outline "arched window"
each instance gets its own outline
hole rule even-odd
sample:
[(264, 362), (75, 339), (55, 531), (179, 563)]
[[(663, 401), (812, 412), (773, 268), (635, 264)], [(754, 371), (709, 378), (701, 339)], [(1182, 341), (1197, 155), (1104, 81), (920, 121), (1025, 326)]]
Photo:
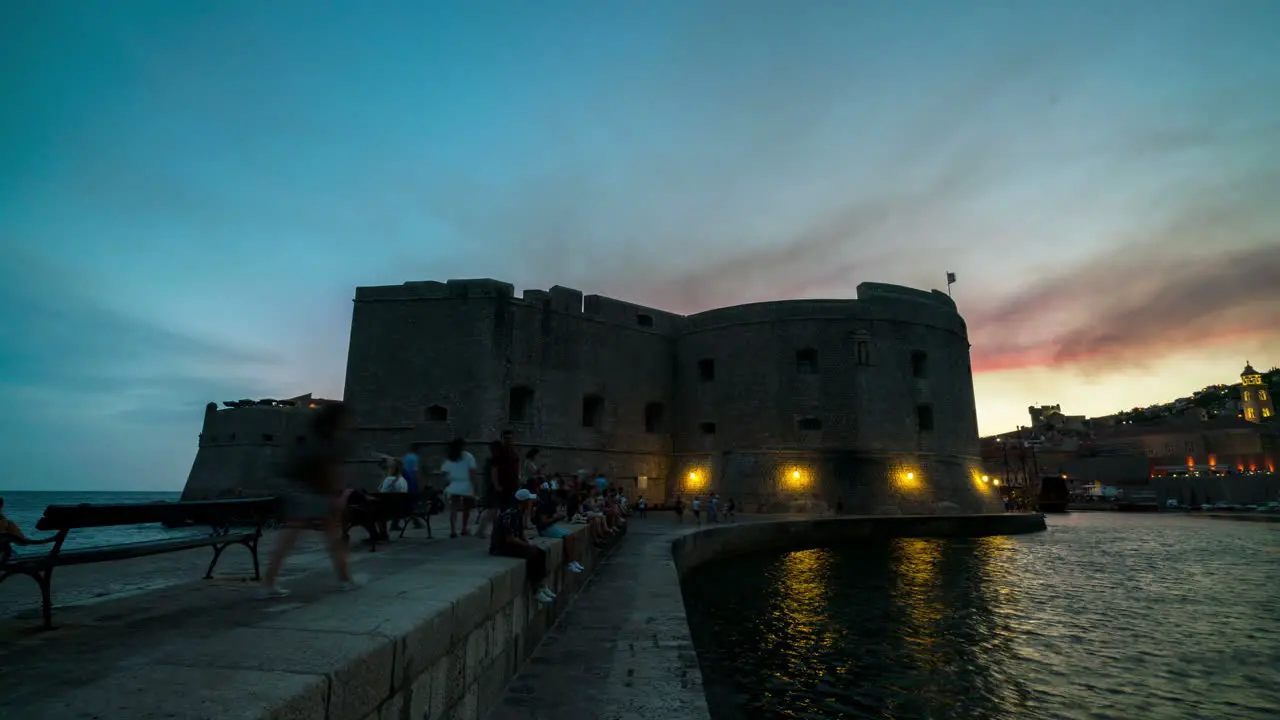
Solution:
[(1247, 403), (1251, 401), (1251, 392), (1246, 389), (1243, 393), (1243, 402)]
[(518, 423), (531, 422), (533, 406), (534, 392), (531, 388), (524, 386), (512, 387), (509, 393), (509, 400), (508, 417), (509, 421)]
[(799, 374), (818, 374), (818, 354), (815, 348), (806, 348), (796, 351), (796, 369)]
[(429, 422), (444, 422), (448, 420), (448, 408), (437, 404), (433, 404), (425, 409), (424, 414), (425, 420)]
[(856, 342), (856, 364), (860, 366), (868, 366), (871, 364), (870, 351), (870, 341), (860, 340)]
[(662, 403), (656, 402), (651, 402), (646, 405), (644, 411), (644, 424), (646, 433), (657, 434), (665, 431), (665, 407)]
[(583, 427), (592, 428), (600, 428), (603, 420), (604, 403), (604, 399), (598, 395), (590, 394), (583, 397), (582, 404), (582, 418), (581, 423)]

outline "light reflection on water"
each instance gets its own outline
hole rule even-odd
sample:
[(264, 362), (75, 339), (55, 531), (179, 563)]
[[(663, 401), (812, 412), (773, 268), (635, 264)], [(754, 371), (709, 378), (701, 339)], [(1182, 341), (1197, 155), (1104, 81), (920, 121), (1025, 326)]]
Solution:
[(1051, 519), (1050, 532), (1029, 536), (956, 541), (905, 539), (889, 543), (733, 558), (701, 569), (685, 582), (685, 599), (713, 714), (717, 719), (756, 718), (1158, 718), (1255, 719), (1280, 717), (1280, 525), (1224, 522), (1195, 518), (1081, 514)]

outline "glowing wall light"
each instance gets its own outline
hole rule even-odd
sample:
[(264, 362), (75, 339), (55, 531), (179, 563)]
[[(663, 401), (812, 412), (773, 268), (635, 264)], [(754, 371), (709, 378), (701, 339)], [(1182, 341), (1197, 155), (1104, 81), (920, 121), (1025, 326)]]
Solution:
[(907, 470), (896, 475), (895, 484), (898, 489), (909, 492), (919, 490), (922, 486), (922, 479), (919, 473), (912, 470)]
[(808, 469), (794, 467), (784, 472), (782, 485), (786, 489), (792, 491), (800, 491), (810, 487), (812, 480), (812, 473)]
[(708, 484), (708, 473), (697, 470), (690, 470), (686, 477), (685, 488), (688, 491), (698, 491), (706, 488)]

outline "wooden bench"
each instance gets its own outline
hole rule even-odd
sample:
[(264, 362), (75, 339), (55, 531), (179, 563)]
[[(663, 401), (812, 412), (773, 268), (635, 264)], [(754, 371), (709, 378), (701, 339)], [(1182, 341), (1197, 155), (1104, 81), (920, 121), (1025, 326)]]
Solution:
[(420, 520), (425, 523), (429, 539), (433, 538), (430, 516), (439, 512), (443, 505), (438, 491), (430, 489), (417, 493), (366, 493), (367, 502), (348, 506), (344, 531), (348, 533), (351, 527), (363, 527), (369, 535), (370, 551), (375, 551), (379, 533), (376, 529), (378, 523), (403, 522), (398, 537), (403, 538), (412, 520)]
[[(204, 547), (213, 548), (213, 558), (204, 577), (209, 580), (223, 551), (233, 545), (244, 545), (252, 554), (255, 580), (259, 579), (258, 545), (264, 526), (276, 512), (278, 502), (274, 497), (242, 500), (96, 505), (49, 505), (35, 527), (39, 530), (57, 534), (43, 538), (21, 538), (0, 533), (0, 582), (14, 575), (26, 575), (36, 580), (41, 590), (44, 628), (52, 628), (51, 580), (54, 569), (63, 566), (115, 561)], [(68, 549), (62, 549), (69, 533), (74, 530), (144, 524), (165, 524), (171, 527), (186, 525), (210, 527), (209, 535), (178, 537), (131, 543)], [(14, 547), (40, 547), (50, 545), (48, 553), (14, 553)]]

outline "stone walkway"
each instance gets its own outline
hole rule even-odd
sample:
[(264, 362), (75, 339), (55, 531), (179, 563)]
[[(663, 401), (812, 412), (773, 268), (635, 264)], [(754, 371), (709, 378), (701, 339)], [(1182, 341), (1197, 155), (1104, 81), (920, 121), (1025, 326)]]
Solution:
[(612, 553), (507, 688), (499, 705), (488, 715), (490, 720), (703, 720), (709, 717), (696, 654), (691, 640), (671, 547), (672, 539), (696, 529), (691, 523), (677, 525), (668, 513), (652, 514), (648, 519), (631, 521), (623, 544)]

